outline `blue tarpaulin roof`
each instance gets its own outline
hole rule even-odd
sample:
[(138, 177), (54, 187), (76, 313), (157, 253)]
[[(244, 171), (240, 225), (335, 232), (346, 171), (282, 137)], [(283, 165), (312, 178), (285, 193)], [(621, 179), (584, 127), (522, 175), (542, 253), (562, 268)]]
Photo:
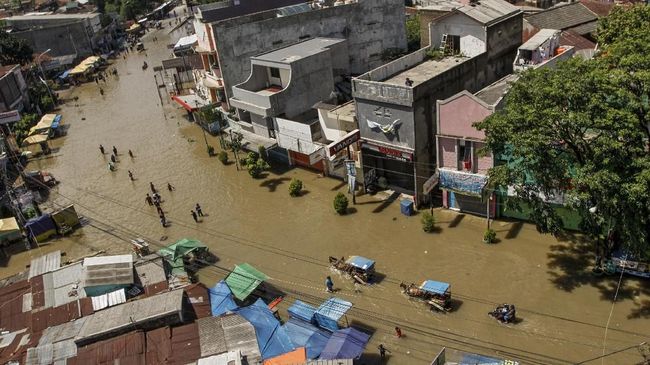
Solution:
[(220, 316), (228, 311), (232, 311), (238, 308), (238, 307), (233, 298), (233, 296), (229, 288), (226, 283), (222, 280), (216, 284), (213, 288), (209, 289), (209, 293), (211, 306), (211, 311), (213, 316)]
[(235, 312), (239, 314), (252, 324), (255, 329), (257, 339), (261, 354), (264, 360), (295, 350), (295, 348), (284, 328), (280, 324), (266, 304), (259, 298), (255, 303), (250, 306), (237, 309)]
[(375, 263), (374, 261), (364, 257), (360, 256), (351, 256), (346, 262), (349, 264), (364, 270), (371, 268)]
[(451, 285), (447, 283), (430, 280), (426, 280), (421, 284), (420, 289), (430, 292), (438, 294), (444, 294), (449, 290), (450, 286)]
[(51, 125), (51, 128), (54, 129), (58, 128), (61, 122), (61, 120), (62, 116), (57, 114), (54, 119)]
[(290, 306), (287, 311), (288, 311), (290, 317), (297, 318), (307, 322), (312, 322), (314, 315), (316, 311), (316, 308), (310, 305), (299, 300), (296, 300), (293, 305)]
[(38, 236), (44, 233), (52, 230), (56, 231), (56, 227), (54, 222), (49, 214), (43, 214), (43, 215), (29, 219), (25, 224), (25, 228), (28, 229), (33, 236)]
[(461, 361), (458, 365), (501, 365), (506, 364), (504, 360), (497, 359), (475, 354), (468, 354), (463, 356)]
[(370, 338), (370, 335), (350, 327), (334, 332), (321, 353), (320, 359), (330, 360), (337, 359), (358, 359), (363, 352)]
[(290, 318), (283, 326), (295, 347), (305, 347), (308, 360), (309, 359), (315, 359), (319, 357), (326, 344), (331, 336), (331, 333), (330, 333), (302, 320)]
[(327, 329), (331, 331), (335, 331), (339, 328), (338, 323), (339, 319), (343, 317), (352, 306), (352, 303), (346, 301), (339, 298), (332, 297), (327, 300), (319, 307), (314, 316), (314, 318), (319, 326), (319, 327)]

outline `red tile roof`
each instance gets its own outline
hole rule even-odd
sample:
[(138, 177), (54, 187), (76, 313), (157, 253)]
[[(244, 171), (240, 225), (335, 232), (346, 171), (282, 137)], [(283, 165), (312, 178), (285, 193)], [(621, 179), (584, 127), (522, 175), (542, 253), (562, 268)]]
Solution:
[(604, 17), (608, 15), (612, 10), (615, 5), (613, 2), (609, 2), (594, 0), (580, 0), (580, 3), (586, 7), (594, 13), (600, 17)]
[(560, 40), (560, 45), (574, 46), (576, 51), (586, 49), (595, 49), (596, 44), (588, 39), (580, 35), (573, 31), (568, 30), (561, 33)]

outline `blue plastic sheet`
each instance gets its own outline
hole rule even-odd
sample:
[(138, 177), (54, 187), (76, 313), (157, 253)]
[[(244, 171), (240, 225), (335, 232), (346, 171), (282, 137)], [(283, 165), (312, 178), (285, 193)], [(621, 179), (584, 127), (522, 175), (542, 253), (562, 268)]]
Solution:
[(211, 304), (211, 311), (213, 316), (220, 316), (230, 311), (233, 311), (238, 308), (237, 304), (235, 302), (232, 294), (230, 290), (226, 283), (222, 280), (216, 284), (213, 288), (209, 289), (210, 300)]
[(447, 283), (430, 280), (425, 280), (420, 287), (420, 289), (430, 292), (443, 295), (444, 294), (449, 290), (450, 286), (451, 285)]
[(320, 359), (330, 360), (339, 359), (358, 359), (362, 354), (370, 338), (370, 335), (350, 327), (334, 332), (321, 353)]
[(240, 308), (235, 311), (251, 323), (255, 329), (257, 339), (261, 354), (264, 360), (295, 350), (294, 346), (286, 332), (285, 328), (282, 327), (271, 311), (260, 298), (255, 303), (250, 306)]
[(347, 312), (352, 307), (352, 303), (343, 300), (338, 298), (332, 297), (327, 300), (319, 307), (314, 316), (314, 318), (319, 327), (333, 331), (339, 330), (338, 322)]
[(484, 356), (475, 354), (468, 354), (464, 355), (459, 365), (504, 365), (505, 361), (498, 359)]
[(332, 333), (330, 333), (302, 320), (291, 318), (283, 325), (295, 348), (305, 347), (306, 353), (308, 359), (317, 359), (326, 345)]
[(299, 319), (307, 322), (312, 323), (314, 319), (314, 315), (316, 311), (316, 308), (310, 305), (299, 300), (296, 300), (293, 305), (290, 306), (287, 311), (290, 317)]
[(46, 233), (50, 234), (50, 232), (56, 233), (56, 226), (49, 213), (44, 215), (37, 217), (31, 219), (26, 222), (25, 227), (35, 237), (41, 236)]

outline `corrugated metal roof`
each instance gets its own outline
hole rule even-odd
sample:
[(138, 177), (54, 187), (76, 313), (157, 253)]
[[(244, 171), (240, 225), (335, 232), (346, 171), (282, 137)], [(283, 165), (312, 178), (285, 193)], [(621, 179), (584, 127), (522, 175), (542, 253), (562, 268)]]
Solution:
[(31, 312), (23, 312), (23, 295), (31, 291), (31, 284), (26, 280), (22, 280), (6, 286), (0, 289), (0, 301), (3, 305), (2, 310), (0, 310), (0, 327), (5, 330), (12, 331), (28, 328), (31, 321)]
[[(68, 360), (67, 365), (103, 364), (145, 365), (145, 351), (146, 345), (144, 332), (140, 331), (135, 331), (127, 334), (78, 348), (76, 357)], [(150, 344), (155, 350), (156, 344)], [(160, 362), (156, 364), (164, 364), (164, 362)]]
[(163, 264), (163, 260), (160, 256), (155, 256), (155, 258), (151, 260), (142, 262), (135, 262), (134, 267), (136, 274), (137, 285), (138, 284), (143, 287), (163, 282), (167, 282), (167, 280)]
[(184, 293), (181, 289), (130, 302), (103, 310), (92, 315), (90, 320), (86, 321), (79, 335), (76, 339), (77, 343), (83, 343), (97, 339), (110, 333), (123, 331), (127, 328), (149, 322), (149, 321), (168, 317), (170, 324), (174, 324), (179, 322), (184, 318), (182, 317)]
[(208, 289), (202, 284), (194, 284), (185, 287), (183, 289), (187, 294), (188, 299), (195, 315), (195, 318), (199, 318), (210, 317), (212, 313), (211, 314), (210, 298)]
[(241, 354), (237, 351), (234, 351), (212, 356), (205, 358), (199, 359), (197, 365), (242, 365)]
[(564, 30), (586, 23), (596, 21), (598, 18), (596, 14), (591, 11), (581, 3), (572, 3), (569, 4), (558, 6), (536, 13), (526, 16), (525, 19), (530, 24), (539, 29), (555, 29)]
[(53, 271), (59, 268), (61, 263), (61, 250), (55, 251), (31, 260), (28, 279), (31, 279), (36, 276), (42, 275), (42, 274)]
[(481, 0), (474, 4), (469, 4), (455, 10), (462, 13), (483, 24), (489, 25), (499, 20), (522, 11), (515, 6), (505, 1), (499, 0)]
[(518, 48), (521, 50), (527, 50), (534, 51), (541, 46), (545, 42), (551, 38), (557, 33), (559, 35), (560, 31), (553, 29), (542, 29), (534, 35)]
[(133, 275), (133, 257), (130, 255), (117, 255), (115, 256), (101, 256), (84, 259), (83, 268), (84, 287), (90, 287), (104, 285), (118, 285), (131, 284), (134, 282)]
[(146, 331), (146, 341), (147, 345), (146, 352), (146, 359), (147, 365), (167, 364), (167, 360), (171, 358), (171, 331), (169, 327), (163, 327), (150, 331)]
[(71, 265), (65, 266), (57, 270), (42, 275), (43, 281), (44, 303), (45, 308), (60, 306), (71, 302), (86, 296), (81, 284), (82, 266), (80, 262)]
[(191, 363), (197, 360), (201, 357), (200, 352), (200, 344), (198, 326), (197, 322), (177, 327), (172, 327), (171, 345), (172, 359), (167, 363), (170, 365), (176, 364), (181, 365)]
[(221, 318), (217, 317), (208, 317), (197, 320), (200, 340), (201, 356), (204, 357), (223, 353), (229, 350), (228, 349), (226, 343), (224, 331), (222, 325)]
[(65, 364), (66, 359), (76, 356), (77, 352), (77, 347), (73, 340), (68, 340), (50, 344), (46, 344), (46, 345), (28, 349), (25, 364), (28, 365), (40, 365), (61, 364)]
[(125, 289), (120, 289), (115, 291), (91, 298), (94, 311), (98, 311), (105, 308), (124, 303), (126, 302), (126, 298)]
[(251, 323), (238, 314), (229, 314), (221, 317), (227, 348), (231, 351), (240, 351), (243, 356), (245, 356), (249, 364), (255, 364), (259, 361), (261, 361), (261, 357), (254, 327)]

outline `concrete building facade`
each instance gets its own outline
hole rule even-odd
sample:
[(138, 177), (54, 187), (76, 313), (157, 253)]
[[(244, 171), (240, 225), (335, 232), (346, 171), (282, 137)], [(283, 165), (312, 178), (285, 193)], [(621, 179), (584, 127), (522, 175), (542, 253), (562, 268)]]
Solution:
[(7, 66), (0, 66), (0, 113), (8, 112), (15, 110), (20, 112), (29, 107), (28, 87), (23, 77), (20, 65), (11, 65)]
[[(435, 145), (437, 100), (446, 98), (463, 90), (476, 91), (511, 72), (513, 60), (521, 40), (522, 11), (502, 0), (486, 0), (479, 3), (468, 3), (434, 20), (430, 26), (431, 45), (353, 79), (353, 93), (362, 141), (362, 160), (365, 186), (377, 184), (381, 188), (389, 188), (414, 195), (419, 204), (429, 198), (423, 188), (424, 184), (436, 171), (436, 152)], [(431, 58), (432, 49), (446, 55), (441, 59)]]
[(101, 27), (101, 15), (97, 13), (86, 13), (82, 14), (52, 14), (13, 16), (5, 19), (6, 23), (12, 30), (12, 34), (27, 41), (36, 54), (50, 49), (49, 57), (58, 57), (74, 55), (78, 58), (89, 56), (97, 52), (106, 53), (114, 47), (114, 25), (106, 27)]
[[(323, 6), (311, 4), (305, 8), (300, 8), (291, 14), (280, 9), (267, 11), (215, 22), (210, 25), (211, 32), (205, 37), (213, 42), (216, 56), (216, 67), (221, 76), (226, 97), (232, 96), (232, 87), (246, 80), (251, 72), (251, 63), (242, 61), (259, 54), (315, 37), (339, 38), (347, 40), (349, 70), (351, 74), (359, 74), (383, 64), (382, 55), (388, 50), (406, 50), (406, 42), (404, 3), (399, 0), (359, 0), (336, 3), (331, 6)], [(197, 34), (201, 45), (202, 36)]]

